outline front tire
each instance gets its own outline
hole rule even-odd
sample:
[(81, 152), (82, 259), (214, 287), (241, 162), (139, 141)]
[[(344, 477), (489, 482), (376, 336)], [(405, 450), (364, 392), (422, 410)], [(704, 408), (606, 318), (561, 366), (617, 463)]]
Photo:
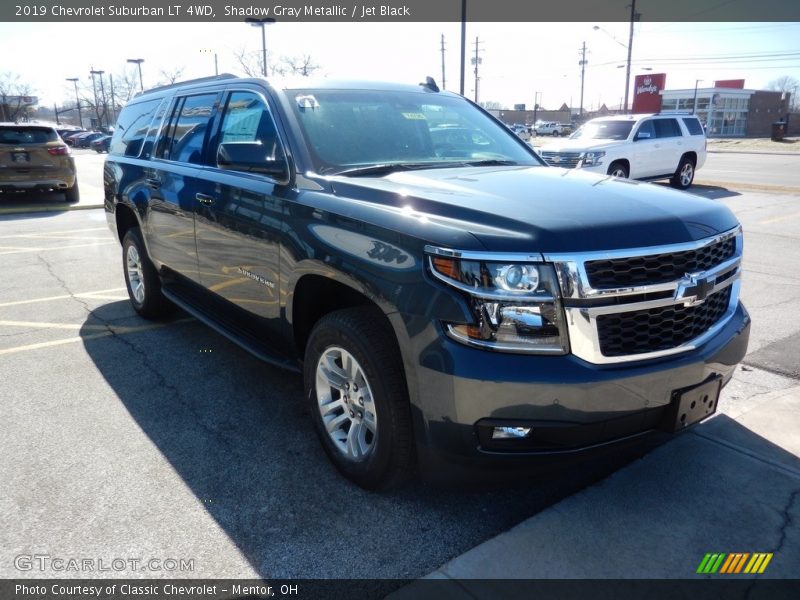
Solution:
[(306, 397), (319, 438), (329, 458), (343, 475), (363, 488), (374, 490), (396, 487), (406, 481), (412, 473), (414, 462), (410, 409), (400, 354), (390, 324), (377, 308), (360, 307), (337, 311), (324, 316), (315, 326), (306, 345), (304, 371)]
[(687, 189), (692, 185), (695, 173), (695, 166), (693, 161), (687, 157), (682, 157), (676, 172), (670, 180), (670, 185), (677, 189), (683, 190)]
[(607, 174), (613, 177), (621, 178), (625, 179), (629, 177), (629, 171), (627, 165), (620, 161), (616, 161), (611, 164), (608, 169)]
[(126, 285), (131, 303), (135, 311), (141, 316), (148, 319), (155, 319), (168, 313), (171, 305), (161, 292), (161, 283), (155, 268), (148, 256), (139, 227), (133, 227), (127, 231), (123, 239), (122, 248), (123, 265)]

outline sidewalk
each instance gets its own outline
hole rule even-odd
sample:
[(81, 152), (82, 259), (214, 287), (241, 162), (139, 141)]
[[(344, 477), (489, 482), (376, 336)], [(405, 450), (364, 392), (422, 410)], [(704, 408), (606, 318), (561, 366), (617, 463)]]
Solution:
[[(451, 581), (442, 591), (446, 597), (493, 598), (492, 579), (710, 578), (695, 573), (706, 552), (771, 552), (775, 554), (761, 578), (798, 578), (800, 557), (800, 386), (765, 394), (754, 409), (733, 418), (720, 414), (594, 485), (558, 503), (504, 533), (459, 556), (425, 578)], [(417, 582), (395, 592), (395, 598), (413, 598)]]

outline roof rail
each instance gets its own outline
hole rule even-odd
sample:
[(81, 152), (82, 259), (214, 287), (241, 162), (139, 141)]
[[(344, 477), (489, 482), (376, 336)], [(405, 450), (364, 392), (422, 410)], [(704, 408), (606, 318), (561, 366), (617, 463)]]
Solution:
[(237, 79), (237, 76), (229, 73), (225, 73), (217, 75), (198, 78), (155, 87), (135, 94), (134, 98), (144, 94), (156, 91), (161, 91), (186, 85), (195, 84), (232, 79)]

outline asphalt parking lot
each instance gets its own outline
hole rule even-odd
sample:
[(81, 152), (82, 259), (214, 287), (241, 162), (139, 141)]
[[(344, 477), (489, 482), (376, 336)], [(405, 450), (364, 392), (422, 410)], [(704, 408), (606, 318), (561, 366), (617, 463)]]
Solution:
[[(26, 555), (104, 559), (192, 560), (192, 569), (169, 571), (125, 567), (113, 576), (316, 578), (417, 578), (435, 570), (453, 558), (611, 474), (632, 457), (602, 462), (491, 491), (445, 490), (416, 486), (391, 494), (369, 494), (349, 484), (335, 472), (321, 450), (302, 407), (300, 379), (270, 367), (182, 313), (158, 324), (141, 320), (129, 306), (124, 288), (119, 247), (108, 230), (103, 210), (45, 211), (0, 216), (0, 373), (4, 434), (0, 439), (0, 532), (0, 577), (80, 577), (94, 574), (21, 568), (15, 557)], [(745, 232), (743, 298), (753, 317), (750, 354), (721, 399), (722, 416), (733, 416), (749, 411), (770, 393), (798, 386), (800, 357), (800, 277), (795, 270), (800, 250), (799, 194), (715, 184), (696, 186), (694, 191), (728, 205), (742, 221)], [(102, 199), (97, 170), (103, 157), (78, 157), (83, 201)]]

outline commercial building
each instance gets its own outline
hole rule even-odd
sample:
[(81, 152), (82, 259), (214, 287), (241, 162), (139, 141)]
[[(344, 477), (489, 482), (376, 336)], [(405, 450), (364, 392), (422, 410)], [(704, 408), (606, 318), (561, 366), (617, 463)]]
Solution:
[(744, 80), (716, 81), (714, 87), (691, 89), (665, 90), (661, 91), (661, 111), (695, 112), (706, 125), (708, 136), (713, 137), (740, 137), (749, 136), (764, 137), (770, 135), (772, 123), (783, 120), (789, 121), (790, 94), (782, 92), (744, 89)]

